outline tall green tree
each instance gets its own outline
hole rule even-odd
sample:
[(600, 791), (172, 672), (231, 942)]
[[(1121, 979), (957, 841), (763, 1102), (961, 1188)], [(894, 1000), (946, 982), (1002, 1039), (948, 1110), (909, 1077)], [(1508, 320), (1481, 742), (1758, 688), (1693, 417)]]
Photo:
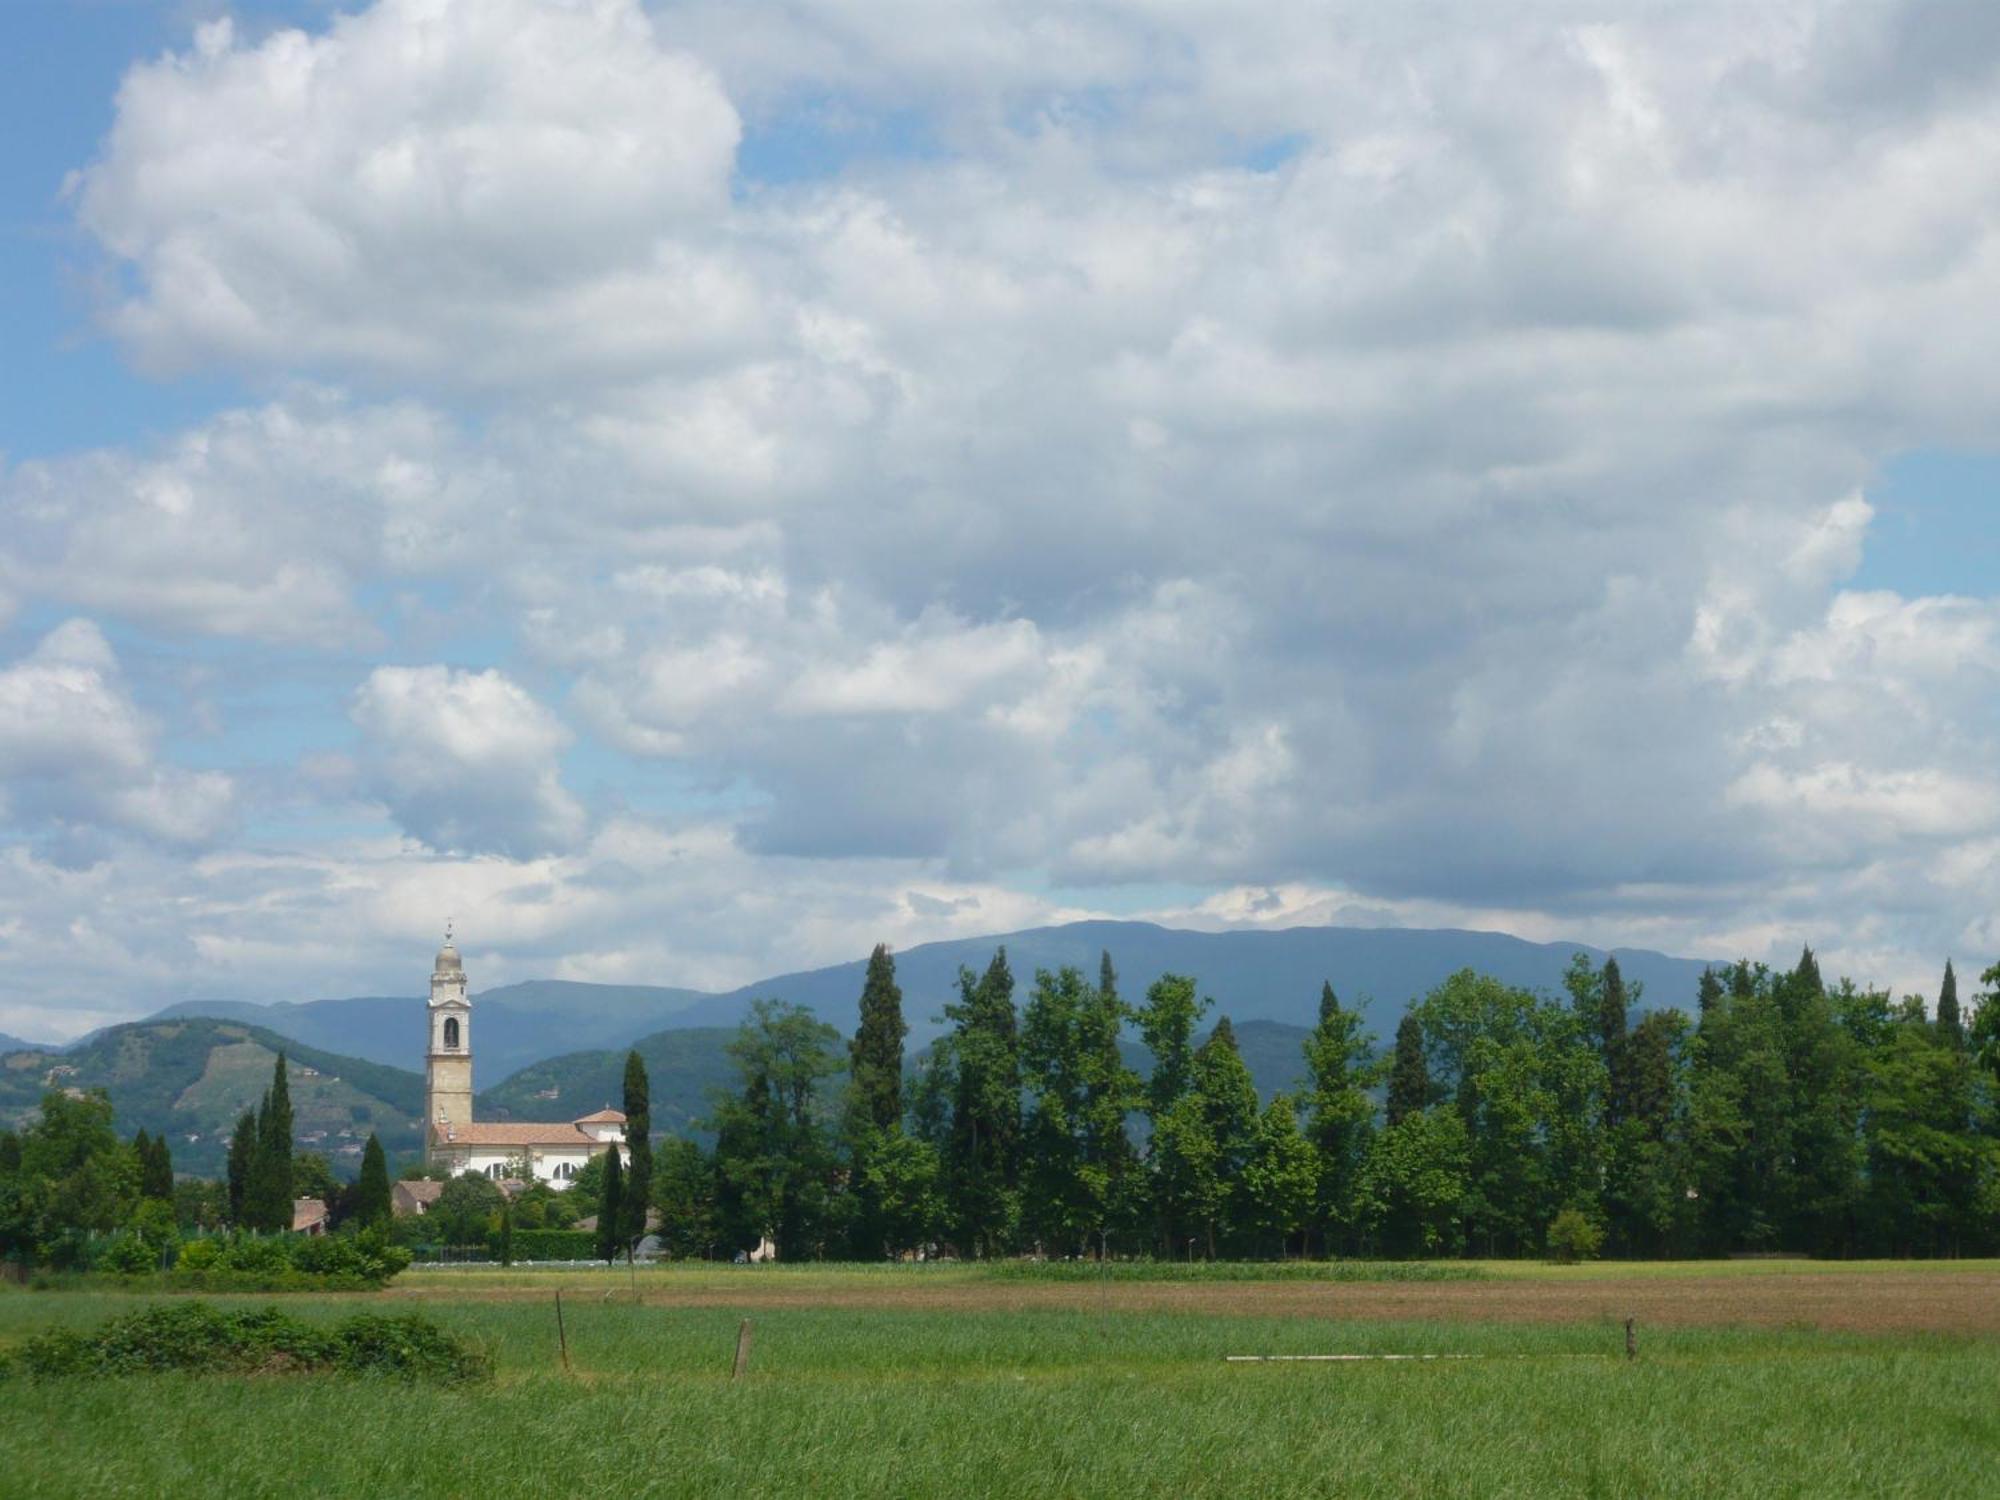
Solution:
[(714, 1115), (719, 1214), (725, 1236), (739, 1248), (751, 1248), (768, 1235), (787, 1259), (807, 1259), (826, 1254), (839, 1232), (833, 1190), (841, 1174), (822, 1083), (840, 1070), (835, 1048), (839, 1035), (803, 1007), (760, 999), (728, 1048), (739, 1077), (736, 1089), (719, 1097)]
[(986, 1257), (1010, 1249), (1018, 1229), (1020, 1212), (1021, 1080), (1018, 1024), (1013, 999), (1013, 979), (1002, 947), (979, 978), (961, 968), (959, 1001), (944, 1010), (954, 1027), (948, 1038), (955, 1087), (947, 1161), (953, 1232), (964, 1253)]
[(895, 976), (895, 965), (886, 945), (877, 944), (869, 960), (860, 1001), (858, 1029), (850, 1046), (850, 1076), (860, 1111), (868, 1123), (883, 1131), (900, 1128), (903, 1113), (902, 1082), (904, 1041), (909, 1031), (902, 1012), (902, 995)]
[(1373, 1130), (1374, 1104), (1369, 1092), (1379, 1074), (1372, 1063), (1372, 1042), (1363, 1032), (1360, 1012), (1342, 1008), (1330, 983), (1323, 983), (1316, 1024), (1303, 1045), (1309, 1087), (1304, 1100), (1307, 1119), (1305, 1133), (1316, 1159), (1314, 1220), (1326, 1249), (1351, 1241), (1360, 1231), (1358, 1179)]
[(1145, 1003), (1135, 1013), (1140, 1033), (1154, 1061), (1146, 1086), (1146, 1111), (1155, 1128), (1166, 1111), (1189, 1091), (1193, 1083), (1196, 1024), (1212, 1001), (1198, 997), (1196, 980), (1188, 976), (1165, 974), (1148, 989)]
[(1124, 1062), (1117, 1043), (1126, 1016), (1107, 966), (1099, 974), (1112, 980), (1112, 988), (1092, 988), (1078, 970), (1039, 971), (1021, 1026), (1022, 1073), (1029, 1104), (1025, 1125), (1024, 1222), (1028, 1232), (1053, 1253), (1099, 1253), (1114, 1232), (1127, 1233), (1136, 1215), (1137, 1159), (1126, 1130), (1126, 1116), (1139, 1099), (1140, 1082)]
[(625, 1206), (624, 1176), (620, 1149), (614, 1144), (603, 1153), (604, 1167), (599, 1199), (596, 1234), (596, 1256), (608, 1264), (614, 1262), (625, 1246), (623, 1233)]
[(1256, 1088), (1238, 1047), (1230, 1020), (1223, 1016), (1195, 1055), (1193, 1095), (1201, 1105), (1204, 1122), (1215, 1150), (1215, 1168), (1225, 1188), (1203, 1227), (1210, 1257), (1214, 1257), (1230, 1226), (1248, 1223), (1252, 1217), (1244, 1174), (1256, 1143), (1260, 1107)]
[(653, 1156), (651, 1140), (650, 1087), (644, 1063), (636, 1049), (629, 1049), (623, 1073), (623, 1111), (626, 1116), (625, 1136), (629, 1160), (622, 1185), (619, 1232), (629, 1256), (647, 1231), (647, 1221), (653, 1198)]
[(1290, 1097), (1278, 1093), (1262, 1113), (1242, 1174), (1243, 1233), (1247, 1238), (1274, 1246), (1282, 1258), (1289, 1238), (1303, 1230), (1313, 1212), (1319, 1183), (1319, 1166), (1313, 1147), (1299, 1129), (1297, 1105)]
[(244, 1228), (251, 1227), (248, 1216), (247, 1200), (258, 1149), (258, 1126), (254, 1110), (246, 1110), (238, 1119), (231, 1135), (226, 1162), (226, 1177), (229, 1217), (232, 1224)]
[(388, 1175), (385, 1155), (377, 1134), (371, 1133), (363, 1149), (362, 1161), (353, 1199), (353, 1216), (363, 1227), (387, 1225), (392, 1217), (392, 1188)]
[(1948, 1045), (1960, 1050), (1965, 1047), (1966, 1034), (1960, 1010), (1955, 973), (1951, 960), (1947, 959), (1936, 1006), (1936, 1026), (1939, 1034)]
[(1431, 1086), (1424, 1050), (1424, 1032), (1414, 1012), (1406, 1012), (1397, 1027), (1385, 1107), (1385, 1121), (1390, 1126), (1398, 1125), (1406, 1118), (1425, 1109), (1430, 1104)]
[(666, 1254), (678, 1259), (709, 1258), (722, 1247), (715, 1164), (696, 1141), (671, 1137), (664, 1141), (656, 1165), (655, 1199), (661, 1214), (660, 1235)]
[(263, 1232), (289, 1231), (292, 1222), (293, 1188), (293, 1113), (289, 1097), (287, 1060), (282, 1051), (275, 1061), (272, 1085), (265, 1095), (256, 1116), (256, 1147), (245, 1189), (244, 1210), (248, 1226)]

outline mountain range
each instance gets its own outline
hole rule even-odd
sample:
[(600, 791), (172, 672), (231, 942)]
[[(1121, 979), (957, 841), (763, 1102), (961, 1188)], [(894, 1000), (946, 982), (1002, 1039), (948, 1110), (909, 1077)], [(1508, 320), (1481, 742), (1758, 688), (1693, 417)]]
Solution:
[[(166, 1131), (183, 1171), (219, 1171), (222, 1135), (267, 1084), (279, 1048), (309, 1073), (293, 1086), (301, 1139), (347, 1169), (371, 1127), (394, 1157), (416, 1151), (422, 1100), (423, 999), (414, 995), (274, 1003), (183, 1001), (142, 1022), (110, 1027), (62, 1048), (0, 1047), (0, 1125), (30, 1113), (44, 1086), (105, 1087), (114, 1101), (120, 1132)], [(1459, 969), (1470, 967), (1517, 986), (1555, 992), (1573, 953), (1601, 965), (1607, 953), (1581, 944), (1536, 944), (1501, 934), (1453, 930), (1304, 928), (1273, 931), (1193, 932), (1134, 922), (1095, 921), (915, 946), (895, 956), (913, 1054), (937, 1038), (962, 965), (977, 972), (1004, 945), (1023, 1005), (1037, 969), (1075, 966), (1095, 978), (1101, 953), (1110, 952), (1125, 999), (1135, 1003), (1162, 972), (1192, 974), (1215, 1003), (1207, 1022), (1229, 1015), (1253, 1077), (1264, 1095), (1296, 1085), (1301, 1071), (1300, 1046), (1316, 1015), (1321, 984), (1328, 981), (1385, 1044), (1404, 1005)], [(802, 1004), (845, 1036), (855, 1028), (865, 960), (777, 976), (723, 994), (667, 987), (534, 980), (495, 988), (474, 996), (479, 1116), (489, 1119), (569, 1119), (618, 1100), (625, 1048), (636, 1047), (649, 1065), (657, 1129), (686, 1132), (708, 1113), (712, 1092), (733, 1076), (726, 1046), (757, 998)], [(1645, 1004), (1691, 1006), (1704, 962), (1619, 948), (1620, 967)], [(1135, 1038), (1126, 1049), (1135, 1068), (1148, 1060)]]
[[(1470, 967), (1522, 988), (1556, 991), (1572, 955), (1580, 951), (1601, 965), (1607, 951), (1572, 943), (1533, 943), (1503, 934), (1445, 929), (1304, 928), (1200, 933), (1137, 922), (1092, 921), (913, 946), (895, 956), (913, 1046), (937, 1036), (961, 966), (980, 971), (1003, 945), (1023, 1000), (1036, 969), (1074, 966), (1095, 978), (1101, 953), (1110, 952), (1126, 998), (1135, 1002), (1162, 972), (1192, 974), (1234, 1023), (1259, 1020), (1310, 1027), (1323, 981), (1331, 982), (1347, 1005), (1361, 1007), (1371, 1028), (1385, 1040), (1402, 1008), (1456, 970)], [(755, 999), (772, 998), (805, 1006), (844, 1034), (855, 1029), (865, 958), (773, 977), (722, 993), (663, 987), (534, 980), (475, 993), (476, 1052), (481, 1076), (497, 1081), (535, 1063), (574, 1052), (622, 1049), (659, 1031), (739, 1026)], [(295, 1040), (394, 1066), (419, 1066), (423, 1036), (422, 1001), (416, 994), (262, 1005), (248, 1002), (181, 1002), (158, 1017), (209, 1016), (258, 1025)], [(1629, 984), (1643, 988), (1647, 1003), (1691, 1007), (1704, 962), (1635, 949), (1614, 951)]]

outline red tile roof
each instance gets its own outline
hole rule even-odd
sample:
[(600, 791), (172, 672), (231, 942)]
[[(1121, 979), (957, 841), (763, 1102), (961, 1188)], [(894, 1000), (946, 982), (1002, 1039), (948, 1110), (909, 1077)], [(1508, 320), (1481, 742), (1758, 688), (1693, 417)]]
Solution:
[(437, 1145), (499, 1147), (562, 1146), (599, 1145), (572, 1122), (547, 1123), (509, 1122), (505, 1123), (474, 1123), (452, 1126), (433, 1124), (432, 1139)]
[(606, 1108), (580, 1118), (574, 1123), (578, 1125), (593, 1124), (626, 1124), (627, 1116), (621, 1112), (610, 1108)]

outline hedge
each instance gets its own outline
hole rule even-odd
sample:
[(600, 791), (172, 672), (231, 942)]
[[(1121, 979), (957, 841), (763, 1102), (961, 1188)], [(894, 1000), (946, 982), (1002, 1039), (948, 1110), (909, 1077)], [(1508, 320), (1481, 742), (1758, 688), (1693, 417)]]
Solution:
[[(513, 1258), (518, 1261), (579, 1261), (596, 1259), (596, 1236), (588, 1231), (553, 1229), (529, 1229), (515, 1228), (513, 1235)], [(498, 1260), (500, 1255), (500, 1234), (496, 1230), (488, 1235), (487, 1250), (492, 1259)]]

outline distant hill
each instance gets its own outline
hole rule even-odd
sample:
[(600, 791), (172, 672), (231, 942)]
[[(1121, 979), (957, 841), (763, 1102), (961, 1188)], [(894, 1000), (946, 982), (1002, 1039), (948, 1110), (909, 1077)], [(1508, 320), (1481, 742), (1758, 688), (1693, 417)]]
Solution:
[(31, 1050), (56, 1050), (53, 1048), (43, 1048), (42, 1044), (34, 1043), (0, 1032), (0, 1054), (16, 1051)]
[[(1037, 968), (1077, 967), (1094, 980), (1101, 951), (1110, 951), (1127, 1001), (1138, 1002), (1153, 979), (1168, 972), (1192, 975), (1232, 1022), (1273, 1021), (1304, 1028), (1314, 1023), (1322, 981), (1330, 981), (1346, 1005), (1362, 1007), (1370, 1027), (1386, 1042), (1406, 1001), (1420, 997), (1458, 969), (1472, 968), (1520, 987), (1557, 992), (1571, 956), (1581, 950), (1601, 965), (1607, 952), (1576, 943), (1533, 943), (1503, 934), (1442, 929), (1305, 928), (1218, 932), (1185, 931), (1136, 922), (1094, 921), (915, 946), (895, 956), (913, 1042), (933, 1037), (944, 1004), (955, 996), (959, 966), (980, 970), (1004, 944), (1022, 1001)], [(801, 1003), (846, 1034), (856, 1027), (865, 958), (850, 963), (777, 977), (691, 1003), (673, 1019), (673, 1026), (736, 1026), (757, 997)], [(1691, 1008), (1704, 961), (1671, 957), (1646, 950), (1616, 949), (1627, 982), (1644, 985), (1646, 1005)]]
[(301, 1149), (324, 1152), (344, 1176), (354, 1174), (366, 1136), (377, 1131), (391, 1159), (417, 1151), (424, 1084), (418, 1074), (300, 1044), (259, 1027), (234, 1022), (192, 1019), (146, 1021), (108, 1028), (70, 1049), (19, 1049), (0, 1056), (0, 1124), (18, 1124), (35, 1111), (46, 1088), (105, 1089), (114, 1106), (116, 1130), (127, 1137), (141, 1128), (168, 1137), (177, 1170), (215, 1177), (225, 1168), (226, 1138), (243, 1109), (254, 1107), (271, 1081), (277, 1051), (287, 1052), (296, 1138)]
[[(548, 1057), (577, 1050), (624, 1048), (643, 1035), (662, 1029), (694, 1002), (711, 998), (706, 992), (676, 988), (539, 980), (498, 987), (474, 995), (474, 1041), (480, 1076), (498, 1079)], [(290, 1039), (392, 1066), (421, 1068), (425, 1038), (424, 999), (413, 996), (352, 998), (269, 1004), (223, 1001), (182, 1002), (159, 1012), (156, 1018), (205, 1016), (261, 1026)]]
[[(664, 1031), (634, 1043), (648, 1067), (655, 1134), (707, 1136), (695, 1123), (711, 1117), (714, 1092), (733, 1088), (738, 1075), (726, 1049), (737, 1033), (734, 1028), (690, 1028)], [(490, 1120), (568, 1118), (608, 1104), (617, 1107), (621, 1099), (624, 1051), (593, 1051), (568, 1054), (533, 1065), (477, 1097), (476, 1117)], [(1239, 1049), (1263, 1100), (1280, 1091), (1298, 1091), (1305, 1076), (1302, 1049), (1309, 1028), (1268, 1021), (1250, 1021), (1235, 1027)], [(1120, 1045), (1125, 1062), (1143, 1077), (1151, 1071), (1151, 1053), (1133, 1036)], [(824, 1085), (832, 1099), (845, 1082), (838, 1074)], [(913, 1064), (920, 1053), (912, 1048), (906, 1062)]]
[[(1137, 1002), (1153, 979), (1166, 972), (1191, 973), (1243, 1035), (1246, 1023), (1266, 1021), (1304, 1029), (1313, 1023), (1321, 981), (1331, 980), (1345, 1003), (1362, 1008), (1369, 1028), (1385, 1043), (1404, 1004), (1466, 966), (1526, 988), (1556, 991), (1572, 954), (1581, 950), (1601, 964), (1606, 952), (1576, 943), (1532, 943), (1503, 934), (1443, 929), (1306, 928), (1217, 932), (1180, 931), (1146, 923), (1094, 921), (915, 946), (896, 955), (913, 1048), (937, 1036), (942, 1007), (955, 996), (958, 967), (983, 968), (997, 946), (1006, 945), (1023, 1002), (1036, 969), (1073, 965), (1095, 978), (1100, 951), (1110, 950), (1127, 1000)], [(477, 1077), (499, 1080), (486, 1095), (521, 1119), (531, 1117), (525, 1098), (556, 1087), (559, 1098), (603, 1093), (602, 1061), (572, 1063), (578, 1053), (613, 1053), (668, 1031), (734, 1030), (755, 998), (772, 997), (804, 1005), (845, 1034), (854, 1029), (865, 960), (773, 977), (721, 995), (681, 988), (532, 980), (475, 994)], [(319, 1000), (305, 1003), (183, 1002), (159, 1017), (208, 1016), (263, 1027), (297, 1042), (393, 1066), (420, 1069), (423, 1041), (422, 1000), (414, 996)], [(1635, 949), (1615, 950), (1628, 980), (1644, 987), (1644, 1004), (1690, 1007), (1704, 962)], [(563, 1074), (540, 1077), (526, 1095), (514, 1087), (516, 1073), (542, 1062), (562, 1062)], [(704, 1062), (690, 1076), (708, 1077), (716, 1067)], [(690, 1059), (707, 1044), (690, 1042)]]
[[(476, 1096), (475, 1118), (490, 1120), (572, 1119), (606, 1105), (621, 1107), (625, 1049), (572, 1052), (533, 1064)], [(708, 1115), (711, 1090), (733, 1084), (736, 1074), (725, 1048), (736, 1035), (736, 1028), (688, 1028), (662, 1031), (632, 1042), (646, 1063), (656, 1133), (688, 1134), (693, 1120)]]

